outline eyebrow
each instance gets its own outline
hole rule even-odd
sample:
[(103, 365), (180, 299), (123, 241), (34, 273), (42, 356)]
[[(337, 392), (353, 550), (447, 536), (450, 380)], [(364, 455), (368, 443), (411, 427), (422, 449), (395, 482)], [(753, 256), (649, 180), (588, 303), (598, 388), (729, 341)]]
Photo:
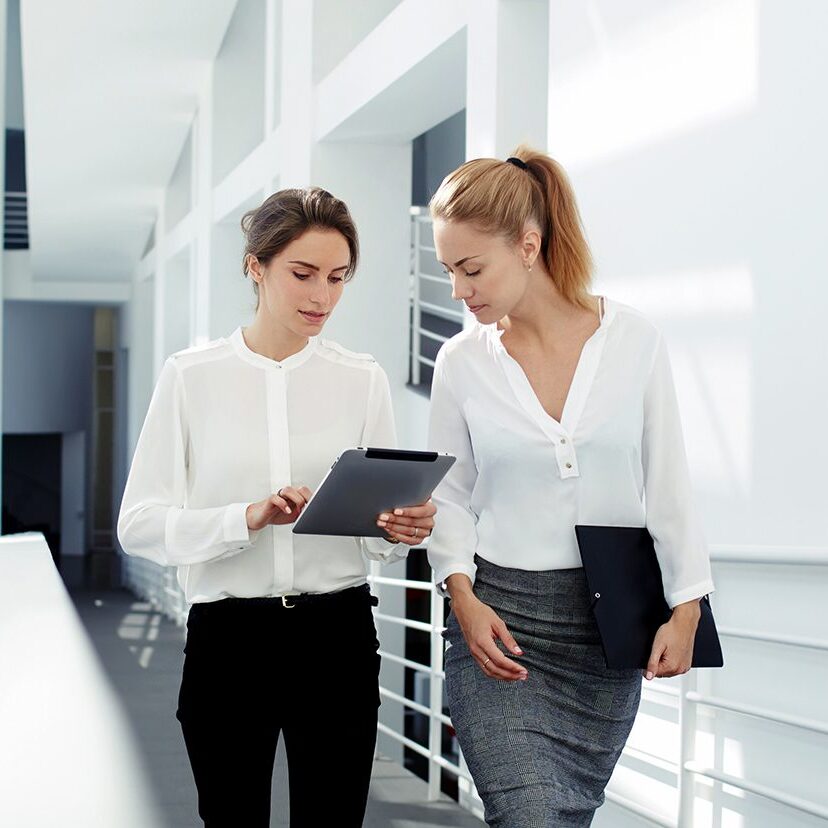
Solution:
[[(299, 260), (293, 260), (288, 263), (293, 264), (297, 264), (311, 269), (319, 272), (319, 267), (310, 263)], [(349, 266), (347, 264), (346, 266), (335, 268), (330, 272), (336, 272), (342, 270), (347, 270)]]
[[(454, 265), (455, 268), (460, 266), (470, 259), (478, 257), (483, 254), (474, 254), (457, 261)], [(438, 260), (443, 266), (448, 266), (443, 262)]]

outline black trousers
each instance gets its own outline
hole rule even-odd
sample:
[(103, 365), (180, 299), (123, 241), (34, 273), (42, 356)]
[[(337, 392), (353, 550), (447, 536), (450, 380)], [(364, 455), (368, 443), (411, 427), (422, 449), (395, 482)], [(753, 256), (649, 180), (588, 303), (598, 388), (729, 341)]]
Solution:
[(286, 609), (279, 598), (228, 599), (193, 605), (189, 614), (185, 661), (177, 711), (198, 791), (199, 813), (207, 828), (268, 828), (270, 817), (272, 773), (279, 734), (284, 735), (288, 763), (291, 828), (361, 827), (367, 800), (377, 730), (379, 654), (371, 607), (374, 602), (366, 587), (348, 590), (339, 597)]

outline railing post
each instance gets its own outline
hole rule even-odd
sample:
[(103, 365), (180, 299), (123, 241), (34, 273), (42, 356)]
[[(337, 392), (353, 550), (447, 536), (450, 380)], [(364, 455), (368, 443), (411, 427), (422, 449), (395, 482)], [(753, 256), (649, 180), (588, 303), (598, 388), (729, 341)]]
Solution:
[(429, 755), (428, 793), (430, 802), (438, 799), (441, 791), (441, 766), (435, 761), (435, 757), (442, 757), (442, 723), (439, 717), (442, 713), (443, 685), (442, 673), (444, 651), (442, 634), (443, 624), (443, 599), (433, 587), (430, 592), (431, 639), (430, 706), (429, 733)]
[(421, 381), (420, 372), (420, 329), (421, 325), (420, 294), (421, 248), (421, 222), (418, 215), (413, 215), (412, 219), (414, 226), (414, 251), (412, 281), (412, 300), (413, 304), (412, 311), (412, 384), (417, 387)]
[(695, 670), (691, 670), (680, 678), (679, 707), (679, 762), (678, 785), (678, 809), (677, 822), (678, 828), (692, 828), (693, 822), (694, 790), (694, 774), (685, 768), (687, 763), (695, 759), (697, 716), (697, 705), (688, 698), (688, 693), (696, 689), (697, 677)]

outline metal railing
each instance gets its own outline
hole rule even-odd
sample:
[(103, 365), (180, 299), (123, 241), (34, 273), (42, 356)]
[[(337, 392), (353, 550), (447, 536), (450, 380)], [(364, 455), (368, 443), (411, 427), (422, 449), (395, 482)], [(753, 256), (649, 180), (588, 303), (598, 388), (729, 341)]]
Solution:
[[(412, 207), (411, 292), (410, 372), (412, 385), (417, 386), (425, 384), (423, 378), (422, 366), (434, 367), (434, 359), (423, 352), (423, 337), (436, 344), (428, 350), (434, 356), (441, 345), (462, 329), (464, 318), (463, 311), (450, 305), (451, 280), (446, 276), (431, 273), (424, 269), (425, 257), (430, 257), (430, 261), (436, 262), (435, 248), (428, 243), (433, 221), (425, 208)], [(442, 286), (444, 290), (424, 290), (423, 284)]]
[[(662, 699), (678, 710), (679, 732), (679, 762), (673, 762), (629, 746), (624, 749), (624, 755), (646, 765), (673, 773), (678, 780), (676, 813), (668, 816), (609, 787), (606, 793), (607, 800), (659, 826), (674, 828), (691, 824), (695, 798), (695, 779), (699, 777), (737, 789), (812, 816), (828, 819), (828, 807), (751, 779), (740, 778), (696, 761), (697, 715), (699, 708), (718, 710), (824, 736), (828, 736), (828, 722), (782, 712), (761, 706), (698, 692), (694, 670), (674, 684), (643, 683), (644, 699)], [(431, 800), (439, 798), (441, 791), (441, 773), (445, 771), (457, 777), (471, 793), (466, 802), (470, 809), (481, 815), (471, 778), (462, 759), (456, 764), (442, 754), (443, 727), (451, 727), (451, 720), (443, 711), (444, 664), (443, 617), (443, 599), (430, 582), (382, 576), (380, 564), (372, 561), (369, 580), (375, 587), (421, 590), (430, 594), (429, 622), (375, 611), (377, 621), (428, 633), (430, 643), (430, 665), (410, 660), (402, 653), (380, 649), (381, 657), (429, 677), (429, 701), (428, 706), (385, 686), (379, 689), (383, 697), (428, 718), (428, 744), (421, 744), (382, 722), (378, 730), (426, 759), (428, 764), (428, 795)], [(187, 606), (172, 570), (139, 559), (125, 558), (125, 584), (181, 625), (186, 618)], [(789, 566), (828, 566), (828, 549), (792, 550), (790, 556), (782, 556), (765, 547), (713, 549), (713, 562)], [(719, 625), (720, 637), (759, 642), (767, 646), (801, 648), (828, 653), (828, 641), (804, 636), (765, 633)]]
[(144, 559), (122, 555), (122, 584), (180, 626), (186, 623), (188, 608), (185, 597), (177, 581), (175, 567), (165, 567)]
[[(696, 690), (696, 672), (692, 671), (679, 679), (676, 685), (643, 683), (643, 696), (650, 699), (662, 697), (678, 710), (679, 730), (679, 762), (672, 762), (628, 745), (624, 750), (625, 756), (674, 774), (678, 780), (676, 812), (668, 816), (609, 787), (605, 794), (607, 800), (654, 824), (668, 828), (691, 825), (695, 796), (695, 778), (700, 777), (732, 787), (816, 817), (828, 818), (828, 807), (753, 780), (736, 777), (695, 761), (697, 712), (700, 707), (721, 710), (827, 736), (828, 723), (734, 700), (701, 694)], [(430, 623), (376, 612), (377, 620), (429, 633), (430, 639), (431, 665), (409, 661), (403, 654), (380, 651), (383, 657), (430, 677), (430, 702), (428, 706), (381, 686), (381, 695), (427, 717), (429, 722), (428, 745), (422, 745), (381, 723), (380, 731), (428, 760), (428, 795), (433, 800), (440, 796), (441, 771), (445, 770), (465, 781), (473, 789), (473, 782), (460, 756), (459, 765), (449, 761), (442, 756), (442, 727), (451, 726), (451, 719), (443, 713), (444, 655), (443, 638), (443, 599), (430, 582), (384, 577), (379, 574), (379, 564), (372, 564), (370, 581), (377, 586), (424, 590), (430, 593)], [(828, 549), (790, 550), (790, 555), (783, 556), (766, 547), (715, 548), (711, 557), (715, 563), (766, 564), (786, 566), (811, 565), (828, 566)], [(772, 634), (719, 626), (721, 638), (740, 638), (775, 646), (805, 648), (828, 652), (828, 641), (803, 636)]]
[[(443, 619), (444, 599), (439, 595), (431, 582), (380, 576), (381, 564), (372, 561), (369, 581), (372, 585), (424, 591), (429, 594), (429, 623), (398, 616), (390, 615), (375, 610), (376, 621), (394, 624), (428, 633), (430, 644), (430, 664), (426, 665), (406, 659), (404, 654), (392, 653), (380, 648), (380, 657), (390, 660), (429, 677), (429, 706), (424, 705), (382, 686), (379, 691), (381, 695), (423, 715), (428, 719), (428, 744), (423, 745), (380, 722), (378, 728), (380, 732), (400, 743), (426, 759), (428, 763), (427, 781), (429, 799), (433, 801), (441, 796), (441, 775), (444, 770), (466, 782), (469, 788), (473, 790), (473, 781), (462, 760), (458, 765), (445, 758), (442, 751), (443, 727), (452, 727), (451, 719), (443, 713), (444, 661)], [(477, 813), (482, 816), (482, 808)]]
[(4, 249), (28, 249), (29, 245), (28, 212), (27, 207), (27, 192), (5, 192), (4, 207)]

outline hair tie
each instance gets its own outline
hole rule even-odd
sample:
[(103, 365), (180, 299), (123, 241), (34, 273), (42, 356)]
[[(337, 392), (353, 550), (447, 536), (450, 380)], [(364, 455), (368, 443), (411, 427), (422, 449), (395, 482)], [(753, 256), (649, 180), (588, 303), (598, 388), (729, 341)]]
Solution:
[(513, 156), (506, 159), (506, 163), (509, 163), (523, 170), (528, 171), (528, 165), (524, 161), (519, 158)]

